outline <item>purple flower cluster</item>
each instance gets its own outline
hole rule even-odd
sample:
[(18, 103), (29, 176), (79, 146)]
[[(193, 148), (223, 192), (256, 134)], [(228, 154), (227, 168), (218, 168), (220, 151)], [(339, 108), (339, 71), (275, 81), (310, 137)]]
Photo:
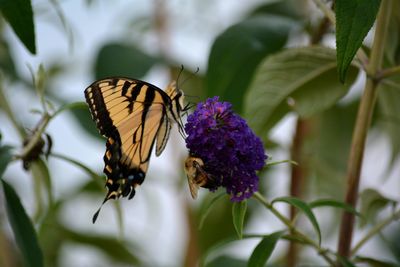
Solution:
[(205, 103), (199, 103), (195, 111), (189, 115), (185, 126), (185, 130), (187, 134), (186, 145), (189, 150), (190, 155), (201, 158), (204, 162), (204, 169), (214, 180), (215, 187), (209, 189), (214, 190), (221, 186), (225, 187), (232, 201), (241, 201), (252, 196), (253, 193), (258, 190), (258, 177), (255, 172), (264, 166), (266, 158), (262, 142), (252, 131), (248, 126), (246, 121), (232, 111), (230, 102), (220, 102), (218, 97), (208, 98)]

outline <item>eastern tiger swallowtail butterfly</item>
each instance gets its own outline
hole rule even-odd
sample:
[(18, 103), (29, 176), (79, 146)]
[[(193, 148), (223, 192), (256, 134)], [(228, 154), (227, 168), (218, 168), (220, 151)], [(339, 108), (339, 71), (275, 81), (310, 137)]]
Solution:
[[(107, 138), (105, 154), (103, 158), (105, 163), (104, 172), (107, 176), (106, 185), (108, 192), (102, 204), (111, 199), (115, 199), (121, 196), (133, 198), (135, 194), (135, 187), (143, 182), (146, 174), (153, 145), (156, 143), (156, 156), (160, 155), (164, 149), (168, 140), (172, 123), (177, 122), (180, 133), (184, 134), (183, 126), (180, 114), (188, 108), (183, 105), (183, 92), (177, 89), (174, 81), (164, 91), (153, 85), (143, 81), (119, 77), (113, 77), (96, 81), (85, 89), (85, 95), (92, 117), (95, 122), (100, 133)], [(94, 224), (100, 211), (101, 206), (92, 218)]]
[(185, 164), (185, 172), (187, 176), (189, 187), (190, 192), (193, 199), (196, 199), (199, 188), (200, 187), (209, 188), (214, 187), (215, 182), (211, 175), (208, 174), (204, 169), (204, 163), (202, 159), (197, 157), (190, 156), (186, 159)]

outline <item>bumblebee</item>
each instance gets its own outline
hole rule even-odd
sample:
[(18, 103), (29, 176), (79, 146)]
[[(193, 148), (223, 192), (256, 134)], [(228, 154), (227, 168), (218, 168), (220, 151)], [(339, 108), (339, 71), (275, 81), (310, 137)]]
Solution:
[(197, 198), (199, 187), (210, 188), (214, 187), (215, 183), (215, 179), (209, 174), (204, 170), (204, 163), (202, 159), (197, 157), (192, 156), (188, 156), (185, 162), (185, 172), (187, 176), (190, 192), (193, 199)]

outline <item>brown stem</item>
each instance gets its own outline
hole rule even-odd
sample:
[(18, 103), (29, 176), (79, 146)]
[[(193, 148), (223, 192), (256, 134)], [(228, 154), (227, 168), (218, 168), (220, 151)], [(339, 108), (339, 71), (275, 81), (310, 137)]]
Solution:
[[(19, 257), (18, 257), (13, 245), (13, 244), (6, 236), (5, 231), (0, 231), (0, 266), (6, 267), (19, 266), (18, 261)], [(0, 214), (1, 219), (3, 219)]]
[(310, 43), (312, 44), (316, 44), (320, 43), (326, 33), (331, 25), (331, 23), (328, 18), (325, 17), (321, 22), (316, 31), (311, 37)]
[[(293, 141), (291, 153), (291, 159), (298, 163), (297, 165), (292, 165), (291, 174), (290, 195), (296, 197), (301, 198), (303, 194), (304, 186), (305, 182), (306, 170), (307, 163), (302, 155), (302, 150), (304, 143), (305, 138), (309, 135), (309, 128), (310, 124), (309, 120), (298, 118), (296, 125), (296, 129)], [(310, 40), (311, 44), (316, 44), (320, 43), (331, 24), (328, 18), (324, 17), (318, 27), (312, 35)], [(298, 250), (299, 246), (294, 242), (290, 242), (289, 245), (287, 257), (287, 267), (295, 267), (297, 260), (299, 251)], [(294, 206), (290, 206), (290, 220), (294, 221), (296, 214), (296, 209)]]
[(198, 230), (196, 222), (195, 224), (195, 219), (193, 216), (193, 211), (187, 201), (185, 201), (185, 211), (187, 221), (188, 229), (188, 238), (186, 248), (186, 252), (183, 266), (188, 267), (194, 267), (198, 266), (198, 261), (200, 257), (198, 243), (198, 235), (197, 237)]
[[(167, 1), (163, 0), (154, 0), (154, 26), (158, 37), (160, 53), (163, 58), (167, 58), (170, 44), (170, 41), (168, 27), (168, 12), (166, 6)], [(192, 209), (187, 201), (185, 201), (184, 206), (185, 211), (188, 230), (188, 236), (185, 257), (183, 266), (188, 267), (197, 267), (199, 262), (200, 254), (198, 244), (198, 230), (197, 225), (194, 218)], [(172, 66), (169, 70), (170, 76), (174, 76), (174, 69)]]
[[(370, 80), (368, 80), (361, 102), (358, 113), (358, 119), (356, 123), (348, 165), (347, 180), (348, 182), (345, 202), (353, 207), (355, 207), (357, 203), (358, 191), (360, 179), (360, 174), (366, 139), (366, 131), (364, 129), (369, 127), (373, 108), (376, 96), (376, 85)], [(338, 250), (339, 255), (347, 258), (350, 254), (350, 250), (354, 225), (354, 215), (345, 211), (342, 217)]]
[(389, 68), (382, 70), (379, 74), (378, 72), (377, 79), (381, 80), (395, 75), (399, 75), (400, 73), (400, 66), (396, 66), (394, 67)]
[[(384, 45), (389, 19), (391, 0), (386, 0), (381, 2), (381, 6), (377, 18), (377, 23), (373, 46), (371, 52), (370, 63), (368, 66), (368, 73), (372, 76), (368, 76), (358, 112), (352, 142), (348, 164), (347, 180), (346, 203), (354, 207), (357, 205), (358, 190), (360, 181), (360, 175), (368, 128), (369, 128), (377, 95), (377, 80), (374, 78), (381, 69), (384, 51)], [(347, 258), (350, 256), (350, 251), (352, 240), (355, 216), (352, 213), (344, 212), (342, 217), (338, 247), (338, 252), (340, 256)]]
[(158, 36), (159, 46), (160, 52), (163, 57), (166, 57), (168, 54), (168, 49), (170, 45), (170, 42), (168, 30), (168, 13), (166, 9), (166, 4), (165, 0), (154, 0), (155, 7), (154, 8), (154, 24), (156, 32)]
[[(300, 118), (297, 121), (295, 135), (293, 141), (291, 155), (292, 160), (298, 163), (298, 165), (292, 165), (291, 176), (290, 195), (296, 197), (301, 198), (303, 194), (304, 183), (305, 177), (305, 163), (302, 156), (302, 150), (304, 141), (307, 134), (307, 121)], [(294, 242), (290, 242), (288, 251), (287, 264), (288, 267), (292, 267), (296, 266), (297, 259), (298, 255), (298, 245)], [(294, 206), (290, 206), (290, 220), (293, 221), (296, 215), (296, 209)]]

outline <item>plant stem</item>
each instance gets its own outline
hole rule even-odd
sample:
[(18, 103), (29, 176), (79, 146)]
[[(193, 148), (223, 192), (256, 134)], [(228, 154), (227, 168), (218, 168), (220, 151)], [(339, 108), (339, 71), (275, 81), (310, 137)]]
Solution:
[(0, 106), (7, 115), (13, 125), (18, 132), (22, 140), (23, 139), (26, 137), (26, 133), (25, 131), (20, 125), (17, 121), (11, 108), (4, 94), (2, 85), (0, 83)]
[(327, 5), (320, 0), (313, 0), (314, 4), (324, 13), (325, 17), (326, 17), (330, 20), (333, 25), (336, 25), (336, 21), (335, 14)]
[(378, 73), (376, 78), (380, 80), (386, 78), (391, 77), (391, 76), (400, 74), (400, 66), (396, 66), (394, 67), (393, 67), (385, 69)]
[(395, 81), (387, 79), (383, 79), (385, 80), (381, 80), (380, 84), (383, 84), (394, 88), (398, 90), (400, 90), (400, 84), (395, 82)]
[(280, 164), (285, 163), (289, 163), (293, 165), (298, 165), (298, 163), (292, 160), (279, 160), (281, 161), (277, 161), (267, 162), (263, 169), (264, 171), (264, 168), (269, 167)]
[[(382, 3), (378, 14), (376, 30), (372, 49), (370, 62), (367, 71), (371, 76), (368, 75), (363, 95), (361, 99), (354, 130), (348, 165), (347, 178), (346, 202), (354, 208), (357, 202), (358, 190), (360, 179), (360, 175), (366, 140), (368, 128), (369, 128), (377, 96), (378, 81), (373, 78), (381, 68), (383, 58), (384, 46), (389, 19), (391, 0), (387, 0), (380, 2)], [(350, 250), (352, 239), (354, 224), (354, 214), (348, 212), (344, 212), (341, 220), (340, 233), (338, 247), (338, 254), (346, 258), (350, 257)]]
[(158, 39), (159, 43), (159, 47), (161, 55), (165, 58), (168, 56), (168, 52), (170, 47), (170, 36), (168, 31), (169, 15), (168, 17), (167, 5), (168, 1), (164, 0), (154, 0), (154, 26)]
[[(311, 119), (308, 119), (297, 117), (296, 128), (292, 143), (291, 154), (291, 159), (299, 164), (289, 166), (291, 167), (290, 195), (298, 198), (302, 198), (307, 175), (307, 167), (310, 163), (308, 157), (304, 157), (304, 144), (307, 138), (310, 138), (310, 132), (312, 132), (312, 127), (314, 123)], [(313, 32), (310, 37), (310, 44), (315, 45), (320, 44), (331, 25), (331, 21), (326, 17), (321, 19), (321, 20), (317, 28)], [(288, 267), (293, 267), (297, 266), (297, 260), (301, 247), (300, 248), (296, 242), (289, 242), (288, 252), (286, 259)], [(297, 210), (294, 206), (290, 206), (290, 219), (293, 223), (295, 225)]]
[(320, 255), (331, 265), (329, 266), (335, 266), (335, 262), (327, 255), (329, 251), (328, 250), (321, 247), (315, 242), (311, 239), (296, 229), (292, 222), (273, 207), (273, 205), (266, 200), (259, 192), (254, 192), (253, 197), (261, 203), (277, 217), (282, 223), (286, 225), (291, 234), (298, 237), (303, 241), (315, 249), (318, 253)]
[(53, 152), (50, 155), (51, 157), (58, 158), (58, 159), (63, 160), (79, 168), (83, 171), (87, 173), (96, 183), (99, 187), (99, 189), (103, 189), (104, 187), (103, 181), (104, 179), (105, 178), (100, 175), (99, 175), (94, 171), (79, 161), (64, 155)]
[[(296, 131), (294, 136), (293, 141), (291, 152), (291, 159), (299, 163), (298, 165), (291, 165), (291, 172), (290, 195), (299, 198), (303, 195), (303, 191), (305, 179), (305, 174), (307, 171), (305, 166), (307, 166), (307, 160), (303, 156), (303, 149), (304, 141), (308, 131), (308, 121), (298, 117), (296, 125)], [(295, 267), (298, 255), (298, 245), (294, 242), (290, 242), (289, 245), (287, 257), (287, 267)], [(297, 211), (294, 206), (290, 206), (290, 220), (294, 223)]]
[(184, 208), (186, 217), (188, 236), (185, 255), (184, 262), (183, 266), (187, 267), (198, 266), (199, 259), (200, 259), (199, 236), (198, 228), (196, 224), (194, 216), (193, 211), (188, 201), (183, 201)]
[(49, 114), (45, 113), (41, 119), (39, 123), (33, 132), (34, 132), (33, 136), (30, 138), (28, 144), (24, 146), (24, 148), (20, 156), (19, 157), (23, 159), (34, 149), (37, 144), (41, 139), (42, 135), (46, 128), (52, 117)]
[(284, 216), (277, 210), (273, 207), (273, 205), (266, 200), (259, 192), (255, 192), (253, 195), (253, 197), (259, 201), (261, 203), (269, 210), (283, 223), (287, 226), (289, 230), (293, 230), (294, 228), (290, 220), (288, 219)]
[(400, 210), (398, 210), (389, 216), (389, 217), (375, 225), (373, 228), (371, 228), (369, 232), (359, 241), (358, 242), (351, 251), (351, 255), (355, 255), (360, 248), (370, 239), (373, 237), (382, 230), (382, 229), (395, 220), (396, 220), (400, 219)]

